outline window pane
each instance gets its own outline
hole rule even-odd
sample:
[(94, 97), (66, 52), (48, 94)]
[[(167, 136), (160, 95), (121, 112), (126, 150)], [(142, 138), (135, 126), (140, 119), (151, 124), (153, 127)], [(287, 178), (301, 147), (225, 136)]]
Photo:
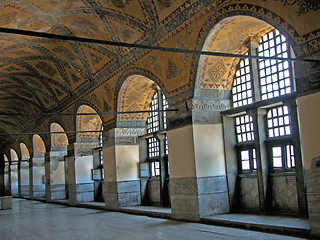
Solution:
[(267, 120), (268, 132), (269, 138), (291, 135), (291, 127), (289, 115), (289, 110), (287, 106), (280, 106), (282, 107), (277, 107), (269, 110), (267, 114)]
[(250, 67), (249, 63), (250, 63), (248, 59), (242, 59), (239, 64), (239, 68), (236, 72), (234, 80), (234, 82), (232, 90), (232, 96), (236, 96), (237, 97), (232, 97), (233, 101), (233, 107), (237, 107), (241, 106), (246, 105), (253, 102), (252, 93), (251, 82)]
[[(258, 63), (259, 74), (261, 79), (260, 81), (261, 87), (261, 96), (263, 100), (276, 97), (286, 94), (291, 93), (292, 91), (288, 61), (265, 60), (261, 59), (257, 61)], [(266, 56), (264, 57), (273, 56), (280, 57), (289, 56), (287, 42), (285, 36), (281, 35), (279, 31), (275, 30), (261, 37), (259, 46), (257, 50), (258, 56)], [(277, 83), (272, 85), (265, 85), (272, 82)], [(266, 77), (267, 81), (264, 81)], [(287, 83), (284, 85), (283, 83)]]
[(281, 168), (283, 167), (282, 160), (282, 148), (280, 147), (274, 147), (272, 148), (273, 158), (273, 167), (277, 168)]
[(236, 117), (236, 130), (238, 142), (243, 142), (250, 141), (254, 140), (254, 136), (253, 121), (252, 117), (248, 115), (244, 115), (242, 116)]

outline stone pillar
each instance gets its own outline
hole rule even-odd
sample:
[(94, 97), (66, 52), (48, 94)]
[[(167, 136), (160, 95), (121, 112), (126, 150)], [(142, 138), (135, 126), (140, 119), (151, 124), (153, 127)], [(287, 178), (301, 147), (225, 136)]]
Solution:
[(266, 110), (262, 109), (257, 110), (255, 109), (249, 111), (249, 115), (251, 115), (253, 119), (254, 131), (255, 140), (254, 141), (254, 145), (256, 152), (257, 170), (257, 174), (258, 192), (259, 200), (260, 212), (266, 213), (267, 207), (266, 195), (267, 187), (267, 181), (269, 170), (265, 140), (266, 140), (265, 120)]
[(11, 173), (10, 171), (11, 177), (11, 194), (14, 196), (18, 196), (18, 162), (13, 162), (15, 163), (11, 163)]
[(4, 173), (4, 179), (5, 191), (5, 195), (11, 195), (11, 181), (10, 166), (8, 163), (6, 166), (5, 164)]
[(0, 196), (5, 196), (5, 180), (4, 176), (5, 170), (5, 166), (3, 154), (1, 154), (0, 157)]
[(20, 162), (20, 169), (19, 173), (20, 179), (19, 184), (20, 182), (20, 196), (23, 197), (29, 197), (29, 160), (28, 160), (25, 159)]
[(308, 210), (310, 227), (311, 235), (319, 237), (320, 235), (320, 165), (319, 161), (320, 151), (319, 144), (320, 146), (320, 138), (319, 140), (320, 132), (320, 109), (317, 103), (320, 103), (320, 93), (319, 92), (301, 97), (297, 98), (298, 115), (300, 127), (300, 132), (302, 151), (302, 155), (305, 171), (307, 194)]
[(45, 155), (43, 154), (35, 154), (32, 159), (32, 163), (30, 169), (30, 197), (32, 199), (38, 199), (45, 198)]
[[(229, 107), (229, 101), (193, 99), (185, 104), (178, 106), (179, 112), (172, 114), (168, 114), (169, 127), (170, 131), (167, 131), (169, 147), (170, 177), (170, 193), (171, 199), (172, 217), (178, 219), (198, 220), (202, 217), (215, 214), (225, 213), (229, 212), (229, 204), (228, 189), (224, 154), (223, 131), (223, 127), (221, 121), (220, 111), (225, 110)], [(188, 109), (183, 109), (185, 105)]]
[(107, 209), (115, 210), (121, 207), (139, 205), (141, 204), (139, 172), (139, 146), (137, 142), (137, 136), (142, 135), (145, 130), (136, 128), (116, 128), (103, 133), (104, 142), (103, 143), (104, 169), (104, 187), (105, 205)]
[(48, 153), (46, 153), (45, 171), (46, 173), (46, 200), (47, 202), (51, 202), (53, 200), (66, 199), (65, 184), (65, 162), (64, 158), (67, 154), (67, 149), (64, 150), (66, 151), (51, 151)]
[(83, 142), (79, 143), (75, 142), (68, 145), (68, 154), (66, 158), (68, 175), (67, 177), (69, 196), (69, 203), (74, 206), (79, 203), (88, 202), (94, 201), (94, 185), (91, 176), (91, 171), (93, 168), (93, 160), (92, 149), (96, 147), (98, 143), (87, 143)]

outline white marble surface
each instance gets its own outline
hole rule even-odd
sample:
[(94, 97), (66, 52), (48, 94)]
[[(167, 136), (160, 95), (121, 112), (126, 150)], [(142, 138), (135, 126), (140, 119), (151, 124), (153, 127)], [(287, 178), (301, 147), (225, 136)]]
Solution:
[(284, 239), (298, 239), (296, 238), (273, 234), (269, 234), (232, 228), (220, 227), (201, 224), (146, 217), (115, 212), (111, 212), (82, 208), (76, 208), (60, 205), (20, 199), (13, 199), (13, 209), (0, 211), (0, 240), (13, 239), (33, 239), (31, 240), (44, 239), (74, 240), (88, 239), (92, 240), (99, 239), (121, 239), (125, 240), (134, 239), (190, 239), (194, 240), (205, 239), (275, 239), (279, 240)]

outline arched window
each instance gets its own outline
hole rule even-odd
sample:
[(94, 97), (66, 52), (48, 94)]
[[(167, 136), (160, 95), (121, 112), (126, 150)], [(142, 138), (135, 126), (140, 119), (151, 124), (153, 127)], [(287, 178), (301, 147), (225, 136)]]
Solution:
[[(158, 89), (154, 95), (152, 100), (150, 110), (153, 111), (149, 113), (147, 120), (147, 133), (150, 134), (163, 131), (167, 128), (166, 120), (166, 112), (161, 111), (168, 109), (168, 104), (166, 100), (165, 95)], [(159, 162), (160, 150), (160, 140), (154, 137), (147, 138), (148, 159), (150, 163), (150, 172), (151, 176), (160, 176), (160, 166)], [(165, 136), (164, 142), (165, 150), (165, 154), (168, 155), (167, 137)]]
[[(273, 170), (275, 171), (284, 170), (290, 170), (295, 167), (295, 162), (294, 149), (291, 138), (291, 122), (289, 107), (282, 104), (283, 97), (295, 91), (294, 88), (291, 65), (288, 61), (268, 59), (251, 60), (247, 59), (242, 59), (239, 63), (234, 78), (234, 82), (232, 90), (232, 101), (234, 109), (245, 106), (247, 114), (253, 110), (262, 109), (266, 110), (265, 121), (264, 125), (267, 133), (260, 133), (266, 136), (268, 157)], [(257, 170), (255, 142), (255, 125), (252, 117), (248, 114), (242, 115), (235, 117), (236, 146), (240, 172), (252, 172)], [(256, 49), (253, 48), (254, 44), (252, 44), (249, 53), (253, 55), (268, 57), (273, 57), (286, 58), (290, 57), (290, 48), (285, 37), (278, 30), (274, 29), (261, 37), (259, 44)], [(271, 106), (278, 105), (275, 107)]]

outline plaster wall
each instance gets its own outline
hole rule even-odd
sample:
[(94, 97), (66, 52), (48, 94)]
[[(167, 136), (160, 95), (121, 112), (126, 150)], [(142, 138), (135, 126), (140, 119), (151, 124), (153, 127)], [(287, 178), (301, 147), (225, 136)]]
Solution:
[(167, 132), (169, 147), (169, 153), (168, 157), (170, 162), (170, 178), (179, 178), (192, 177), (196, 177), (195, 157), (193, 133), (193, 126), (187, 126), (181, 128), (175, 129)]
[(29, 185), (29, 162), (21, 162), (20, 175), (21, 181), (21, 185), (24, 186)]
[(135, 180), (139, 179), (139, 145), (117, 145), (119, 146), (115, 146), (116, 160), (116, 165), (117, 181), (122, 181)]
[(319, 146), (320, 142), (319, 138), (320, 134), (320, 110), (319, 106), (320, 100), (320, 93), (317, 93), (305, 96), (304, 96), (297, 99), (298, 111), (301, 135), (302, 157), (303, 155), (304, 165), (305, 169), (311, 169), (311, 160), (315, 157), (320, 156), (320, 150)]
[(92, 182), (91, 175), (91, 170), (93, 167), (93, 156), (84, 156), (80, 157), (76, 157), (75, 162), (75, 176), (76, 184), (87, 183), (88, 183)]
[(225, 166), (223, 139), (223, 132), (221, 124), (202, 124), (200, 125), (193, 125), (194, 147), (196, 163), (196, 173), (197, 177), (204, 177), (213, 176), (226, 175)]

